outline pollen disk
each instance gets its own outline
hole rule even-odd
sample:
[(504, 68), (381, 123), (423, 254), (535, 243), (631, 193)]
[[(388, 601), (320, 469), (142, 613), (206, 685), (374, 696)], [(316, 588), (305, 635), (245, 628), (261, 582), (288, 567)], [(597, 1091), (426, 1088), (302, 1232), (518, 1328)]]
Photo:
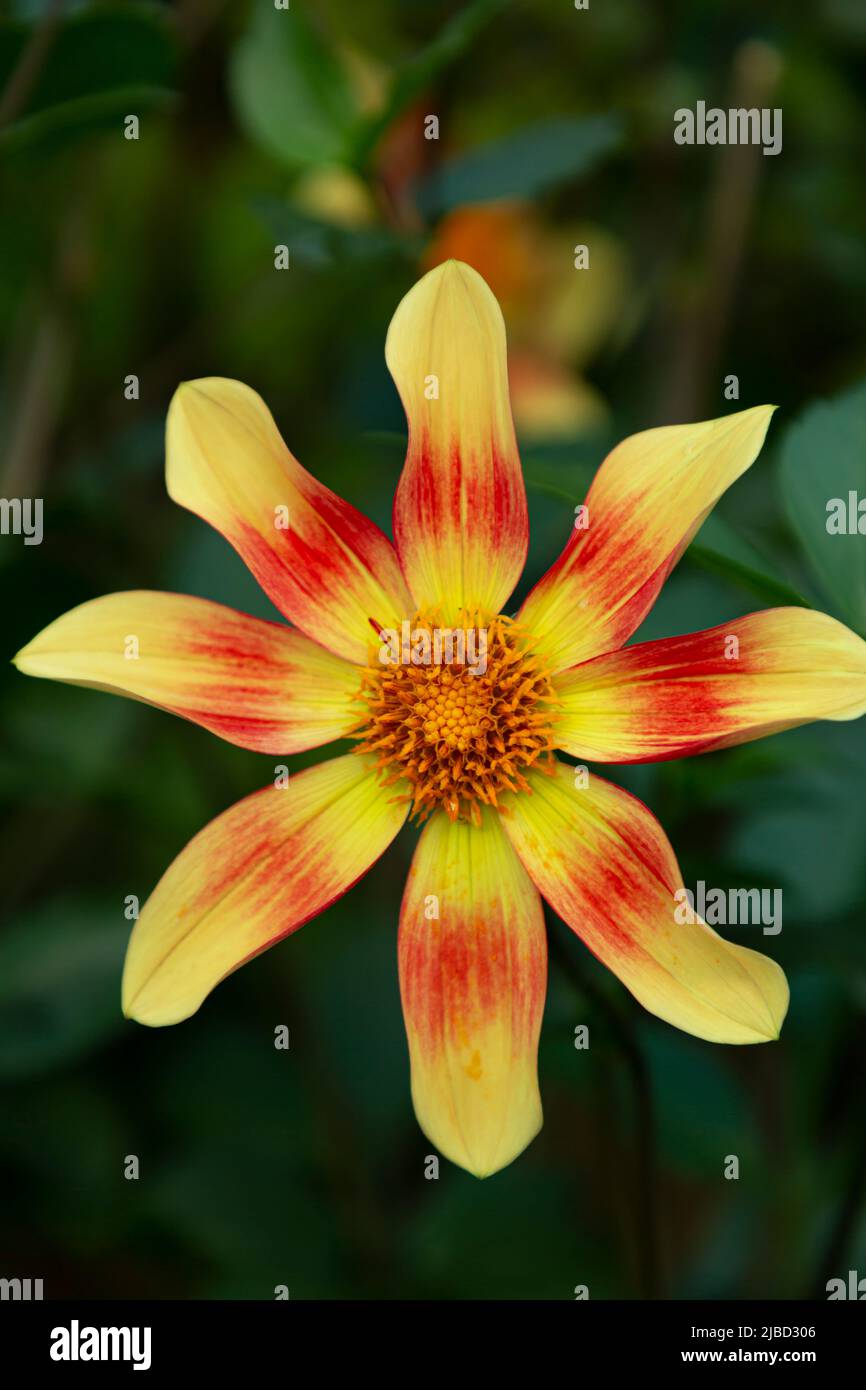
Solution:
[(451, 819), (481, 820), (480, 804), (496, 806), (498, 796), (505, 791), (530, 791), (523, 772), (539, 760), (549, 765), (553, 748), (552, 721), (557, 702), (554, 688), (542, 662), (534, 656), (518, 625), (503, 615), (481, 625), (477, 615), (462, 614), (454, 628), (440, 628), (430, 616), (418, 615), (365, 670), (358, 698), (365, 706), (356, 752), (377, 754), (385, 786), (404, 779), (411, 787), (412, 815), (421, 821), (440, 806)]

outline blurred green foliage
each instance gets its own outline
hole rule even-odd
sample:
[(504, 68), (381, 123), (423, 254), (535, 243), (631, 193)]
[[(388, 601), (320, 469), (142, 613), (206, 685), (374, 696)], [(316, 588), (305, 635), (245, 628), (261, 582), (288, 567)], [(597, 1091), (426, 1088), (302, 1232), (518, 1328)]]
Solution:
[[(467, 202), (522, 197), (553, 235), (588, 221), (613, 237), (631, 277), (616, 331), (583, 365), (607, 413), (563, 438), (522, 437), (533, 532), (525, 588), (559, 553), (594, 468), (611, 442), (649, 424), (725, 413), (724, 377), (738, 375), (741, 405), (780, 404), (763, 457), (728, 495), (670, 581), (641, 637), (693, 630), (769, 604), (809, 601), (866, 632), (863, 539), (826, 536), (825, 500), (866, 486), (866, 211), (861, 170), (866, 124), (866, 25), (857, 0), (821, 0), (809, 7), (724, 0), (610, 0), (579, 13), (562, 0), (291, 3), (61, 4), (14, 0), (0, 26), (1, 495), (45, 498), (44, 544), (0, 537), (4, 646), (9, 656), (59, 612), (100, 593), (137, 586), (191, 591), (267, 617), (274, 612), (227, 544), (165, 497), (161, 426), (179, 380), (223, 373), (259, 389), (306, 466), (387, 528), (405, 427), (382, 357), (386, 326), (446, 213)], [(819, 725), (725, 753), (616, 774), (654, 808), (678, 850), (686, 882), (784, 888), (784, 932), (764, 942), (746, 927), (728, 933), (777, 956), (792, 981), (792, 1006), (780, 1044), (760, 1049), (713, 1048), (647, 1017), (558, 922), (540, 1059), (546, 1128), (518, 1163), (483, 1185), (445, 1164), (438, 1183), (423, 1180), (425, 1141), (412, 1117), (396, 975), (396, 920), (412, 839), (405, 835), (346, 900), (222, 985), (195, 1018), (174, 1029), (146, 1031), (119, 1016), (126, 895), (146, 896), (167, 864), (206, 820), (272, 777), (272, 763), (153, 710), (92, 692), (28, 681), (7, 667), (0, 684), (3, 924), (0, 942), (2, 1273), (43, 1276), (47, 1295), (270, 1298), (279, 1282), (295, 1297), (567, 1297), (584, 1282), (594, 1297), (805, 1295), (866, 1258), (862, 1068), (866, 1038), (866, 724)], [(673, 145), (673, 109), (699, 100), (727, 105), (757, 85), (784, 114), (784, 152), (776, 158)], [(550, 271), (565, 293), (576, 273), (567, 254)], [(291, 247), (292, 269), (274, 271), (274, 242)], [(139, 1155), (141, 1179), (123, 1180), (124, 1155)], [(725, 1155), (740, 1156), (740, 1181), (723, 1180)], [(271, 1045), (277, 1023), (292, 1030), (287, 1054)], [(590, 1052), (572, 1046), (578, 1023), (591, 1027)], [(439, 141), (423, 139), (428, 114), (439, 117)], [(123, 398), (129, 373), (140, 377), (140, 399)], [(123, 136), (128, 115), (139, 116), (139, 139)]]

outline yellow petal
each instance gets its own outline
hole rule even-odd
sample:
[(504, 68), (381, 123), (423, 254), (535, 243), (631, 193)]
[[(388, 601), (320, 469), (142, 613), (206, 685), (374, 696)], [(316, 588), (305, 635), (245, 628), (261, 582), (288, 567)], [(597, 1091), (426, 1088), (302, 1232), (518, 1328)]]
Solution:
[(123, 1009), (126, 1015), (152, 1027), (179, 1022), (195, 1012), (212, 989), (229, 974), (318, 914), (350, 888), (386, 849), (406, 819), (407, 807), (392, 800), (396, 790), (382, 791), (368, 760), (351, 754), (292, 775), (287, 787), (272, 786), (241, 801), (213, 821), (187, 845), (156, 886), (131, 934), (123, 978)]
[(650, 610), (666, 578), (722, 493), (750, 466), (760, 451), (774, 407), (760, 406), (712, 421), (652, 429), (625, 439), (604, 460), (586, 497), (585, 508), (560, 557), (529, 594), (518, 618), (534, 634), (540, 654), (554, 672), (621, 647)]
[(444, 622), (456, 621), (462, 609), (493, 615), (502, 609), (521, 573), (528, 543), (526, 499), (509, 404), (504, 323), (498, 304), (482, 278), (468, 266), (452, 260), (427, 273), (403, 299), (392, 320), (386, 343), (386, 360), (401, 397), (409, 424), (408, 454), (393, 506), (395, 538), (403, 569), (418, 608), (439, 608)]
[(357, 724), (358, 707), (352, 698), (359, 686), (359, 670), (297, 632), (277, 623), (262, 621), (203, 599), (168, 593), (132, 591), (109, 595), (87, 602), (56, 619), (15, 656), (15, 664), (22, 673), (125, 695), (159, 707), (198, 724), (234, 744), (262, 752), (289, 753), (311, 748), (344, 736)]
[(511, 1163), (541, 1128), (542, 1116), (537, 1080), (537, 1051), (546, 984), (546, 943), (540, 898), (510, 846), (495, 812), (485, 810), (481, 827), (452, 821), (439, 812), (427, 823), (415, 852), (401, 910), (399, 948), (401, 992), (411, 1060), (413, 1101), (420, 1126), (443, 1155), (481, 1178)]
[(503, 824), (529, 874), (547, 901), (593, 952), (616, 975), (647, 1010), (684, 1031), (713, 1042), (743, 1044), (777, 1039), (788, 1005), (788, 987), (782, 970), (774, 961), (750, 949), (728, 943), (700, 920), (690, 923), (680, 920), (684, 915), (683, 881), (671, 846), (656, 819), (639, 800), (592, 773), (586, 786), (575, 785), (574, 769), (558, 763), (556, 777), (530, 772), (532, 793), (504, 798)]
[(378, 627), (393, 627), (413, 611), (393, 546), (376, 525), (310, 475), (289, 452), (265, 404), (256, 393), (242, 383), (217, 377), (186, 383), (175, 394), (168, 415), (166, 449), (166, 482), (171, 498), (206, 520), (229, 540), (278, 609), (309, 637), (349, 660), (365, 664)]
[(866, 713), (866, 643), (837, 620), (804, 608), (785, 608), (756, 613), (695, 634), (633, 645), (561, 672), (554, 680), (561, 707), (555, 731), (556, 744), (579, 759), (619, 763), (667, 759), (733, 746), (817, 719), (848, 720)]

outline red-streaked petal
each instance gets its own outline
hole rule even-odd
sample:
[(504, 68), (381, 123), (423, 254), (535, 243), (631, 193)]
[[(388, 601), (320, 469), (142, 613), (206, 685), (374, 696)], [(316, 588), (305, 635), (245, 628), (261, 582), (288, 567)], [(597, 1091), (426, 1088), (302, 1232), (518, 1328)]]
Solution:
[(591, 486), (579, 522), (558, 560), (528, 595), (518, 618), (534, 635), (541, 655), (554, 672), (621, 647), (650, 610), (666, 578), (720, 496), (753, 463), (763, 443), (773, 407), (761, 406), (716, 420), (649, 430), (627, 438), (606, 457)]
[(123, 978), (123, 1009), (126, 1015), (152, 1027), (179, 1022), (195, 1012), (212, 989), (229, 974), (318, 914), (348, 890), (384, 852), (406, 819), (407, 805), (394, 802), (395, 790), (383, 791), (368, 760), (349, 754), (293, 775), (286, 787), (269, 787), (241, 801), (213, 821), (192, 840), (164, 874), (143, 909), (130, 939)]
[(559, 915), (650, 1012), (679, 1028), (709, 1041), (742, 1044), (776, 1039), (789, 1004), (785, 975), (774, 961), (750, 949), (726, 942), (701, 921), (683, 923), (682, 878), (671, 846), (656, 819), (639, 800), (593, 774), (586, 785), (575, 785), (574, 769), (559, 763), (554, 778), (531, 771), (532, 795), (510, 795), (503, 802), (503, 824), (533, 881)]
[(866, 713), (866, 642), (833, 618), (803, 608), (785, 608), (756, 613), (699, 633), (631, 646), (560, 673), (554, 681), (562, 707), (555, 732), (556, 745), (578, 757), (602, 762), (621, 763), (660, 760), (727, 747), (817, 719), (848, 720)]
[(346, 735), (358, 722), (358, 707), (352, 699), (360, 684), (360, 670), (290, 628), (257, 619), (215, 603), (185, 595), (144, 591), (112, 594), (87, 602), (56, 619), (15, 656), (15, 665), (26, 674), (126, 695), (156, 706), (198, 724), (234, 744), (263, 753), (291, 753), (315, 747)]
[(374, 624), (391, 628), (411, 612), (412, 606), (392, 544), (370, 520), (315, 479), (292, 457), (262, 399), (243, 383), (221, 378), (209, 378), (186, 383), (176, 392), (168, 414), (166, 480), (171, 498), (212, 524), (230, 541), (276, 606), (307, 635), (347, 660), (364, 663), (376, 635)]
[(405, 407), (409, 428), (408, 454), (394, 501), (394, 533), (403, 568), (418, 608), (439, 609), (444, 622), (455, 622), (462, 609), (493, 615), (502, 609), (521, 574), (528, 544), (527, 505), (508, 397), (505, 331), (500, 308), (483, 279), (467, 265), (451, 260), (427, 273), (403, 299), (392, 320), (386, 343), (386, 360)]
[(401, 908), (399, 943), (401, 993), (411, 1059), (413, 1100), (418, 1121), (427, 1136), (446, 1157), (481, 1178), (511, 1163), (541, 1128), (542, 1116), (537, 1080), (537, 1049), (546, 985), (546, 942), (540, 898), (504, 835), (495, 812), (485, 809), (481, 826), (451, 821), (440, 812), (427, 823), (415, 852)]

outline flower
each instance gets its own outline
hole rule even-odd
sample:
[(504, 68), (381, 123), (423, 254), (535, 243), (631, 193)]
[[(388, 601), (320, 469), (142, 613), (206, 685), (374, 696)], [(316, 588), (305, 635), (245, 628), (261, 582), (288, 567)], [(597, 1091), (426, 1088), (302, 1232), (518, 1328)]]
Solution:
[[(773, 410), (762, 405), (710, 422), (653, 429), (624, 440), (602, 463), (566, 547), (512, 618), (503, 613), (523, 568), (528, 542), (527, 506), (509, 405), (503, 316), (484, 280), (467, 265), (451, 261), (431, 271), (403, 298), (389, 329), (385, 355), (409, 419), (408, 453), (394, 503), (394, 541), (305, 471), (289, 452), (260, 396), (237, 381), (214, 378), (183, 384), (172, 401), (167, 424), (167, 488), (172, 498), (223, 532), (292, 627), (258, 620), (198, 598), (147, 592), (117, 593), (85, 603), (51, 624), (15, 658), (22, 672), (130, 695), (180, 715), (245, 748), (283, 756), (353, 734), (358, 748), (261, 790), (220, 815), (194, 838), (157, 884), (132, 932), (123, 977), (123, 1011), (154, 1027), (186, 1020), (225, 976), (320, 913), (369, 870), (412, 814), (424, 823), (401, 904), (398, 958), (416, 1114), (423, 1130), (444, 1155), (480, 1177), (503, 1168), (527, 1146), (543, 1122), (535, 1064), (547, 978), (542, 896), (651, 1013), (707, 1041), (742, 1045), (777, 1038), (788, 1004), (787, 980), (774, 960), (725, 941), (700, 920), (688, 926), (674, 919), (683, 881), (665, 832), (642, 802), (594, 773), (581, 777), (553, 752), (618, 764), (666, 759), (729, 746), (817, 718), (846, 720), (866, 712), (866, 643), (831, 617), (804, 608), (774, 609), (688, 636), (625, 646), (714, 502), (758, 456)], [(484, 658), (424, 663), (436, 632), (484, 633)], [(391, 660), (380, 635), (403, 632), (408, 623), (410, 660)]]

